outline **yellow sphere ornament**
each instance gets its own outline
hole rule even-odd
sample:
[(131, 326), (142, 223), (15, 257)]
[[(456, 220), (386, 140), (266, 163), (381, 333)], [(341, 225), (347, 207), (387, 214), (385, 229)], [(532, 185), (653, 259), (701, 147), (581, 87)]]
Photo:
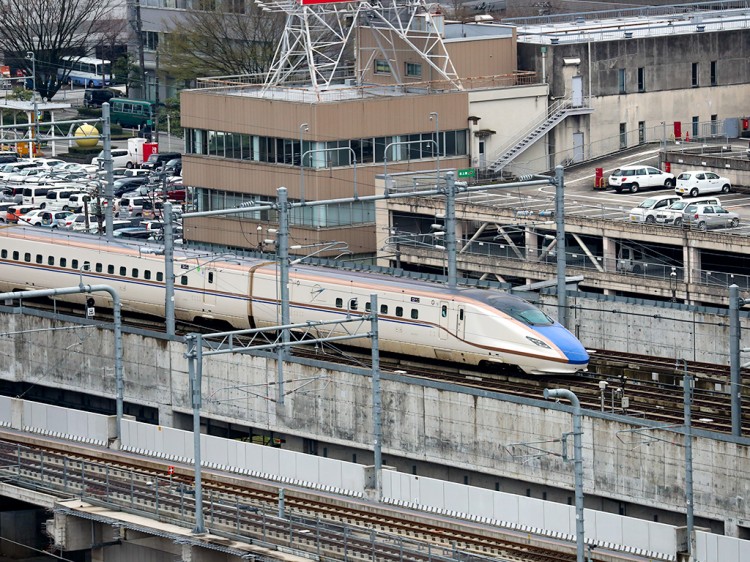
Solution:
[[(97, 128), (87, 123), (84, 123), (75, 130), (74, 136), (78, 137), (91, 136), (98, 136), (99, 132)], [(92, 147), (98, 145), (98, 138), (87, 138), (85, 139), (76, 139), (76, 144), (80, 147)]]

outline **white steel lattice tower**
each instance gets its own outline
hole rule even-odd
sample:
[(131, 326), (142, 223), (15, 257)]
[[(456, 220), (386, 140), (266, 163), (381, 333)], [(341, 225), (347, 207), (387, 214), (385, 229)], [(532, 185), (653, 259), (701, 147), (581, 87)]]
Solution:
[[(333, 83), (352, 76), (360, 83), (363, 70), (373, 64), (376, 57), (387, 62), (392, 75), (398, 84), (403, 84), (402, 70), (392, 63), (397, 60), (396, 49), (407, 50), (417, 55), (432, 71), (432, 76), (444, 84), (444, 88), (463, 89), (443, 43), (443, 18), (438, 4), (428, 4), (423, 0), (386, 0), (382, 2), (339, 0), (254, 0), (264, 11), (285, 13), (287, 17), (284, 34), (278, 46), (264, 85), (264, 90), (278, 86), (309, 85), (318, 93), (329, 88)], [(377, 45), (368, 52), (362, 51), (357, 54), (356, 67), (351, 64), (357, 49), (352, 45), (357, 26), (370, 28)]]

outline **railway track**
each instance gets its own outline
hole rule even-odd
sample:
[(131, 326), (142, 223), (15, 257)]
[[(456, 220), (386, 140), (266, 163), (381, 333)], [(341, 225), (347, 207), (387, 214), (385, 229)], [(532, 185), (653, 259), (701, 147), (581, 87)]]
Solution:
[[(438, 562), (460, 559), (467, 562), (505, 561), (510, 562), (563, 562), (575, 560), (574, 548), (568, 543), (540, 547), (524, 536), (503, 535), (498, 528), (453, 520), (447, 521), (426, 518), (406, 510), (322, 495), (313, 496), (303, 490), (285, 489), (283, 508), (279, 505), (279, 489), (247, 479), (228, 478), (207, 470), (203, 476), (204, 501), (203, 506), (207, 527), (215, 534), (247, 541), (271, 549), (283, 546), (316, 555), (319, 559)], [(6, 431), (0, 440), (0, 475), (3, 480), (69, 497), (73, 496), (92, 504), (131, 511), (183, 526), (194, 521), (195, 503), (192, 472), (189, 467), (179, 466), (172, 477), (165, 477), (167, 467), (151, 460), (135, 460), (131, 455), (68, 444), (58, 447), (23, 444)]]
[[(577, 394), (583, 408), (648, 419), (668, 424), (682, 424), (684, 415), (682, 379), (686, 371), (694, 378), (693, 425), (698, 428), (727, 433), (731, 432), (731, 409), (729, 391), (729, 368), (725, 366), (603, 350), (593, 350), (588, 372), (575, 377), (554, 378), (548, 377), (541, 378), (500, 375), (491, 371), (463, 366), (411, 361), (410, 359), (381, 356), (380, 365), (383, 371), (529, 398), (541, 399), (544, 387), (564, 386)], [(293, 348), (293, 356), (370, 369), (370, 356), (360, 350), (302, 346)], [(128, 326), (158, 332), (164, 332), (164, 323), (156, 319), (128, 317)], [(750, 431), (750, 406), (742, 406), (743, 432)], [(205, 327), (178, 323), (178, 333), (205, 331)], [(59, 303), (54, 310), (69, 312), (77, 310), (75, 306)], [(34, 303), (46, 309), (53, 309), (49, 302)], [(743, 379), (750, 376), (748, 370), (742, 370)]]

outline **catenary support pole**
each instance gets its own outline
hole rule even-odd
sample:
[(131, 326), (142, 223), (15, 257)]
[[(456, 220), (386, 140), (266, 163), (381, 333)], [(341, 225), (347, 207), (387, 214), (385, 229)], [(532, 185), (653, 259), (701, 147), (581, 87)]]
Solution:
[(371, 337), (372, 353), (371, 357), (372, 365), (372, 398), (374, 461), (374, 473), (375, 481), (376, 501), (382, 500), (382, 401), (380, 379), (379, 348), (378, 311), (379, 311), (377, 294), (370, 295), (371, 311)]
[[(279, 230), (277, 236), (278, 245), (277, 249), (280, 273), (279, 284), (279, 294), (281, 314), (281, 326), (287, 326), (290, 322), (289, 279), (289, 225), (287, 189), (283, 186), (277, 189), (279, 218)], [(277, 403), (281, 405), (284, 401), (284, 362), (288, 353), (287, 345), (290, 340), (290, 334), (288, 328), (282, 328), (282, 346), (278, 348), (277, 383)]]
[(201, 429), (200, 418), (201, 396), (202, 360), (202, 339), (200, 334), (189, 334), (185, 339), (187, 350), (188, 367), (190, 383), (191, 399), (193, 411), (194, 455), (194, 475), (195, 481), (194, 485), (195, 497), (195, 525), (192, 533), (201, 534), (205, 532), (202, 491), (201, 454)]
[(568, 328), (567, 313), (566, 270), (566, 254), (565, 239), (564, 216), (564, 170), (562, 166), (555, 167), (555, 182), (556, 188), (555, 193), (556, 237), (557, 265), (557, 287), (558, 309), (558, 320), (564, 327)]
[(104, 182), (105, 190), (104, 194), (107, 204), (105, 210), (105, 228), (106, 238), (110, 241), (113, 237), (113, 214), (114, 196), (113, 173), (113, 164), (111, 148), (111, 129), (110, 104), (106, 102), (102, 104), (102, 115), (103, 129), (102, 133), (103, 143), (103, 167), (105, 174)]
[(446, 229), (445, 234), (445, 240), (448, 264), (448, 288), (453, 289), (457, 287), (457, 266), (456, 235), (457, 225), (455, 205), (456, 190), (454, 172), (450, 171), (445, 174), (446, 178), (446, 182), (445, 225)]
[(175, 305), (174, 286), (175, 282), (174, 271), (174, 237), (172, 204), (169, 202), (164, 202), (164, 239), (165, 293), (165, 318), (166, 332), (168, 336), (175, 336)]
[(544, 395), (545, 399), (551, 399), (562, 398), (570, 400), (573, 410), (574, 463), (575, 493), (577, 562), (584, 562), (584, 548), (585, 544), (584, 523), (583, 469), (582, 448), (582, 434), (581, 411), (580, 403), (578, 397), (571, 391), (567, 389), (544, 389)]
[(692, 379), (687, 370), (687, 361), (683, 359), (684, 371), (683, 383), (684, 393), (684, 422), (685, 432), (684, 436), (685, 452), (685, 490), (687, 521), (687, 549), (688, 559), (692, 558), (694, 550), (693, 546), (694, 524), (694, 505), (693, 482), (692, 445), (691, 405), (692, 403)]
[(732, 435), (740, 437), (742, 433), (741, 422), (742, 424), (741, 409), (741, 375), (740, 352), (741, 329), (740, 325), (739, 312), (740, 305), (744, 303), (744, 299), (739, 298), (739, 288), (736, 284), (732, 284), (729, 288), (730, 351), (730, 389), (731, 419)]

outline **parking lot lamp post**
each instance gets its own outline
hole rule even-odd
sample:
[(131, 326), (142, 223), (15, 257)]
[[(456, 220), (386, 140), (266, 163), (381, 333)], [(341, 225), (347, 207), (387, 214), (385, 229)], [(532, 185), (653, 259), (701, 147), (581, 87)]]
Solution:
[(26, 57), (27, 59), (31, 60), (32, 68), (32, 91), (33, 113), (32, 119), (30, 121), (31, 126), (30, 129), (30, 137), (28, 145), (29, 159), (34, 160), (34, 148), (35, 144), (34, 142), (37, 136), (36, 132), (38, 129), (38, 109), (36, 91), (35, 53), (32, 51), (28, 51)]

